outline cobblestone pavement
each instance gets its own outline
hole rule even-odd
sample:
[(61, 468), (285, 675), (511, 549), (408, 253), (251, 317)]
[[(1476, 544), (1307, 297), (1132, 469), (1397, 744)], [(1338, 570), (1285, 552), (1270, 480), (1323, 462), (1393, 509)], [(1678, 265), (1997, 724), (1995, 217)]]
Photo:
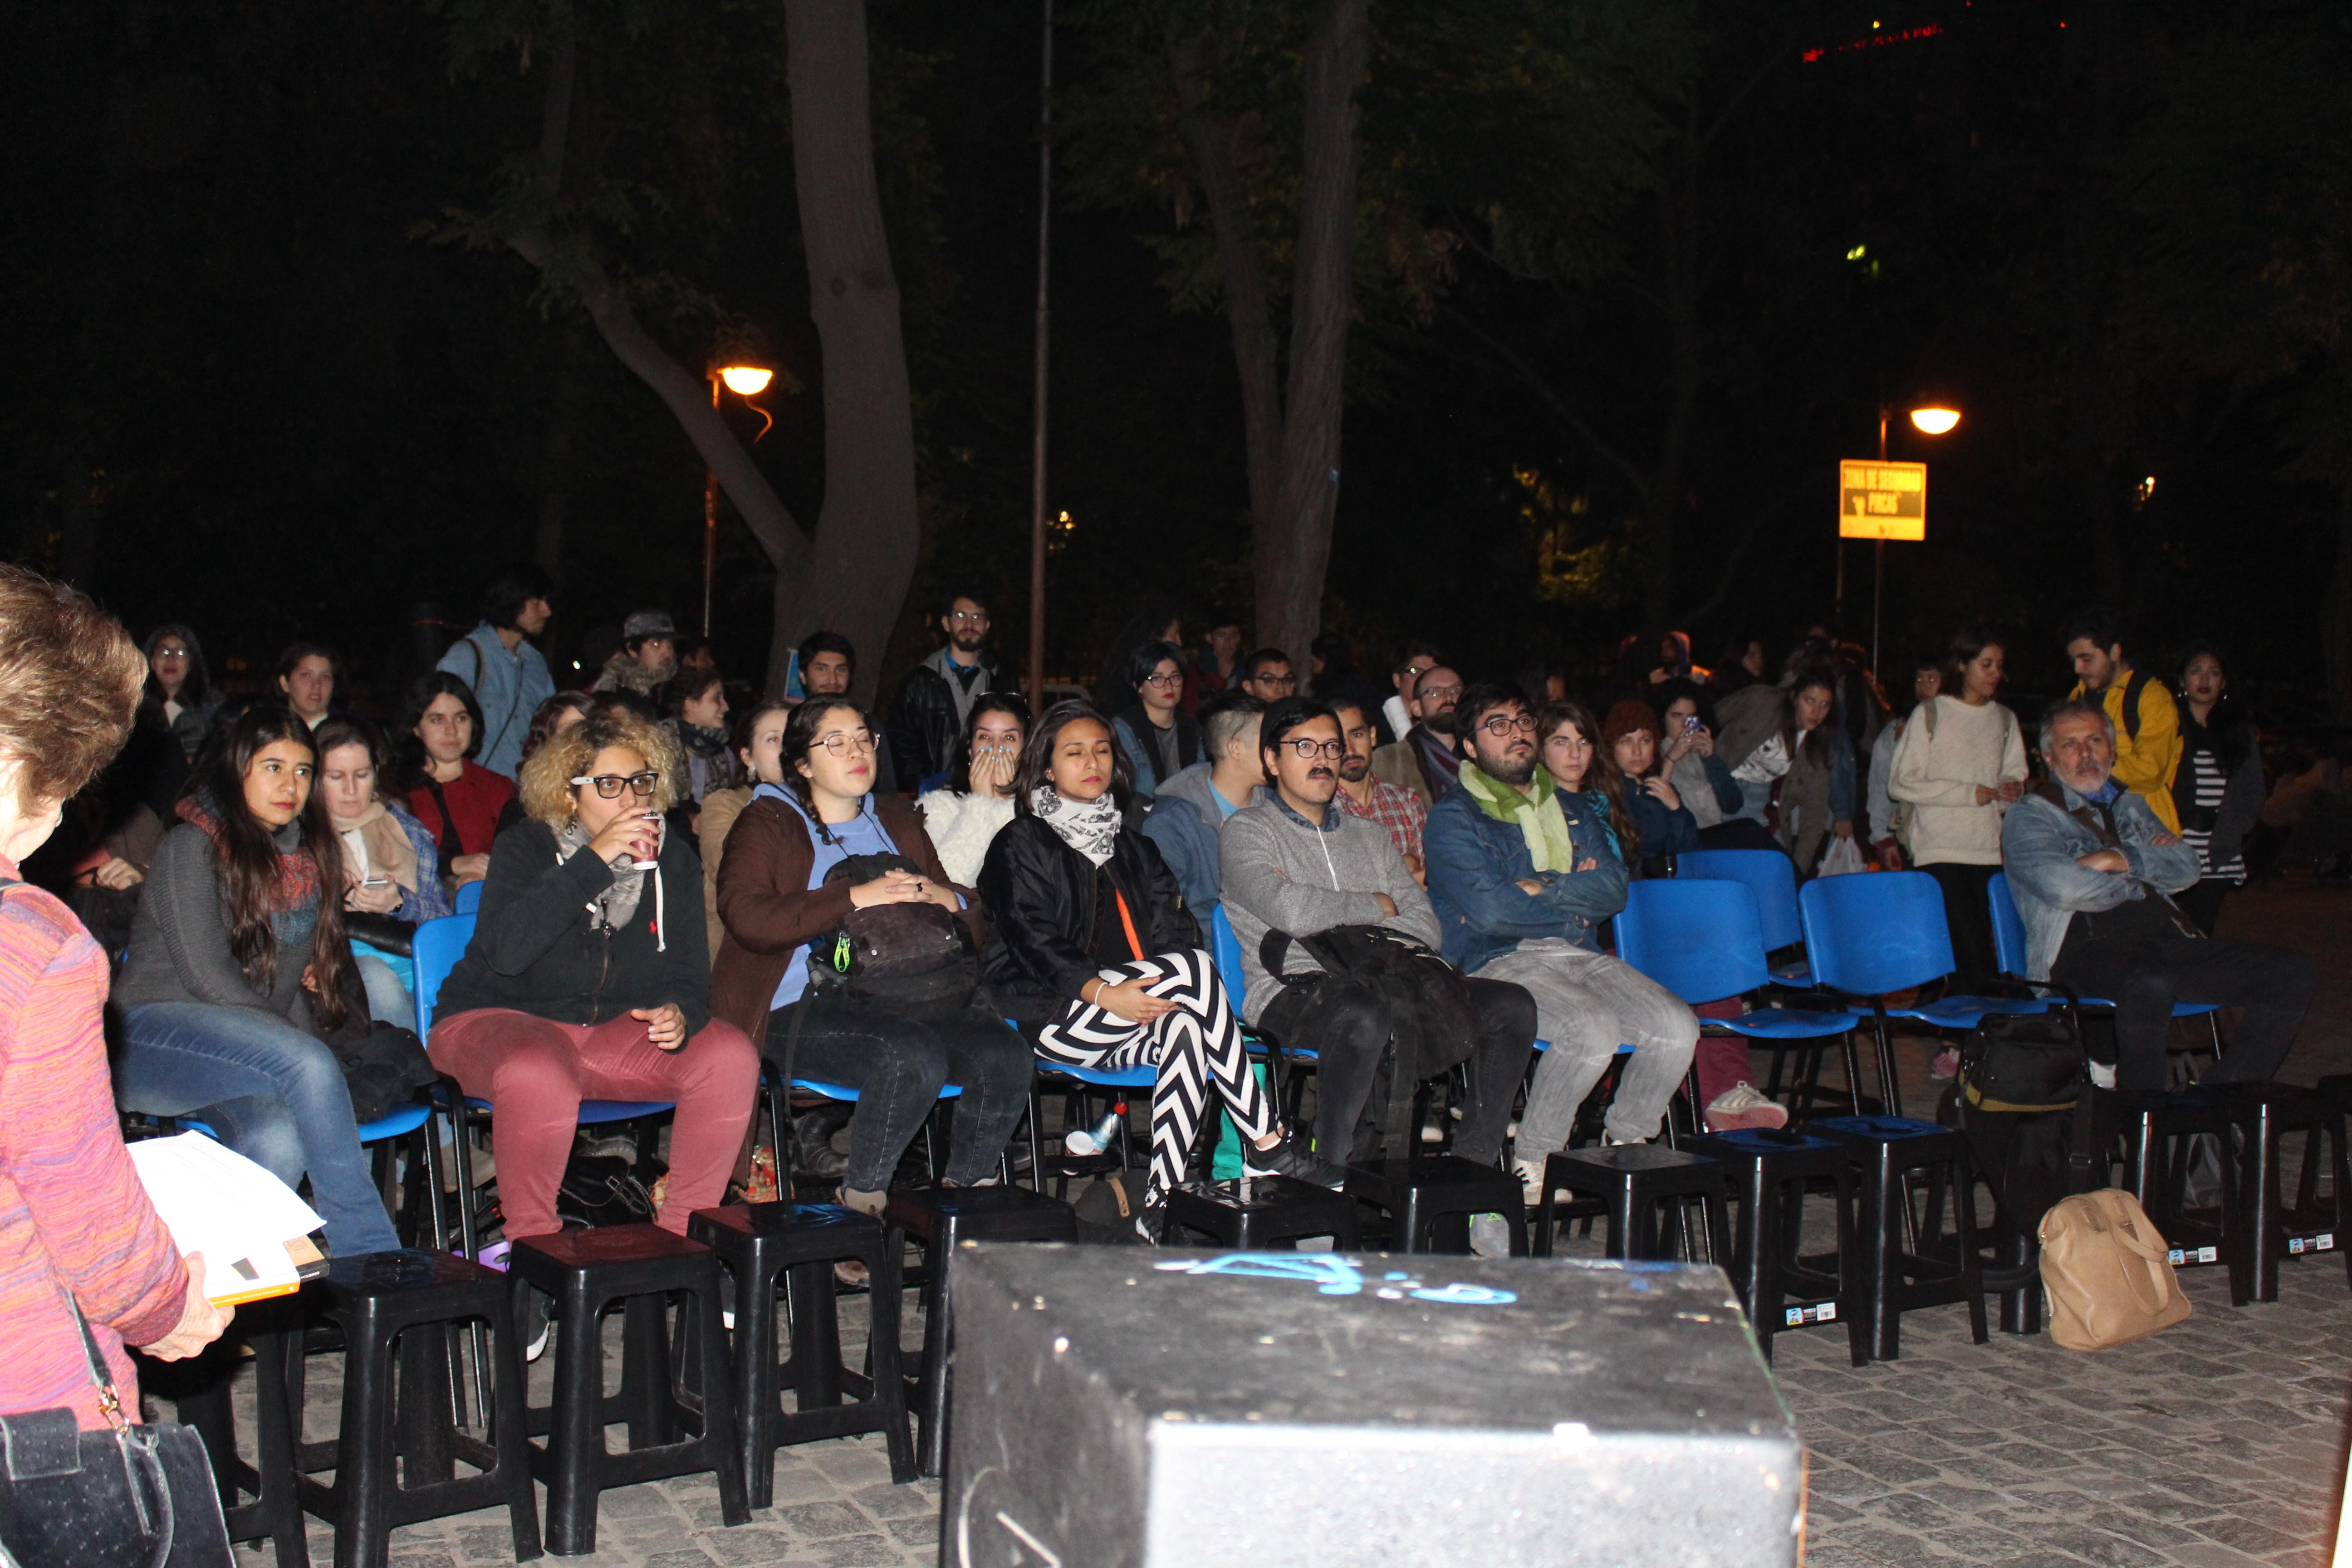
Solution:
[[(2352, 1401), (2352, 1294), (2338, 1254), (2287, 1261), (2278, 1303), (2231, 1309), (2220, 1268), (2182, 1272), (2195, 1316), (2157, 1338), (2091, 1356), (2058, 1349), (2044, 1334), (1970, 1344), (1963, 1307), (1906, 1314), (1901, 1361), (1851, 1368), (1842, 1331), (1809, 1330), (1777, 1337), (1775, 1374), (1811, 1454), (1808, 1562), (1814, 1568), (1899, 1568), (1932, 1563), (2019, 1564), (2023, 1568), (2277, 1565), (2325, 1568), (2332, 1544)], [(596, 1554), (568, 1560), (597, 1568), (934, 1564), (939, 1484), (891, 1485), (879, 1439), (871, 1436), (806, 1445), (778, 1455), (775, 1504), (737, 1530), (719, 1527), (716, 1489), (707, 1476), (638, 1486), (605, 1494)], [(2323, 958), (2321, 996), (2284, 1076), (2305, 1082), (2352, 1065), (2352, 895), (2302, 882), (2238, 899), (2224, 918), (2223, 934), (2289, 942)], [(483, 1568), (512, 1560), (503, 1514), (485, 1511), (395, 1531), (390, 1558), (396, 1568)], [(324, 1436), (340, 1395), (334, 1356), (311, 1362), (311, 1436)], [(332, 1562), (331, 1535), (312, 1521), (313, 1562)], [(553, 1357), (531, 1370), (541, 1398)], [(1905, 1047), (1915, 1070), (1928, 1052)], [(239, 1563), (268, 1561), (247, 1546)]]

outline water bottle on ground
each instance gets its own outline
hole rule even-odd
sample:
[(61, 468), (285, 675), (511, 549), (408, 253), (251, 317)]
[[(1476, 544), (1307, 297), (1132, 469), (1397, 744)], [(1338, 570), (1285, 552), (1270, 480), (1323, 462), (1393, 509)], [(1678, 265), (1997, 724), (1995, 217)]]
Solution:
[(1112, 1142), (1118, 1126), (1127, 1115), (1128, 1106), (1124, 1101), (1115, 1104), (1111, 1110), (1090, 1129), (1073, 1129), (1065, 1136), (1066, 1152), (1075, 1156), (1087, 1156), (1101, 1152)]

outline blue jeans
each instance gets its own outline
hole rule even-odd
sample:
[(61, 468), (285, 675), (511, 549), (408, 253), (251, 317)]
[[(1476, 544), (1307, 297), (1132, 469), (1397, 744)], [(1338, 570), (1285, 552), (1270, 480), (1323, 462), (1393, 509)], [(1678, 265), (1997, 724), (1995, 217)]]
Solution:
[(136, 1005), (124, 1014), (124, 1043), (113, 1068), (118, 1101), (127, 1110), (204, 1121), (229, 1146), (294, 1186), (307, 1171), (331, 1250), (339, 1257), (396, 1249), (400, 1245), (356, 1135), (356, 1123), (340, 1064), (326, 1046), (277, 1016), (249, 1009), (188, 1002)]

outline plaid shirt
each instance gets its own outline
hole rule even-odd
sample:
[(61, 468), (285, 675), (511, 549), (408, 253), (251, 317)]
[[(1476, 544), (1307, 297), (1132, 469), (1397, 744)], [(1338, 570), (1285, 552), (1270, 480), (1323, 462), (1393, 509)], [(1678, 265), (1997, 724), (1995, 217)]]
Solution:
[(1428, 810), (1417, 795), (1409, 790), (1377, 779), (1371, 781), (1371, 797), (1369, 805), (1360, 805), (1343, 785), (1334, 801), (1346, 813), (1372, 819), (1386, 828), (1400, 854), (1413, 862), (1423, 858), (1423, 834)]

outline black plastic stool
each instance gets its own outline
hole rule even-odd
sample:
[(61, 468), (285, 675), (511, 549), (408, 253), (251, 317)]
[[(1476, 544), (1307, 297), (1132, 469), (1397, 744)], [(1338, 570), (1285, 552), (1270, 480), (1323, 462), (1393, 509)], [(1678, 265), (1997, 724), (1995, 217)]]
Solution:
[[(2345, 1113), (2339, 1102), (2316, 1090), (2273, 1082), (2213, 1084), (2205, 1087), (2231, 1110), (2244, 1135), (2242, 1185), (2251, 1300), (2263, 1303), (2278, 1300), (2278, 1269), (2281, 1258), (2330, 1251), (2344, 1253), (2349, 1281), (2352, 1277), (2352, 1182), (2347, 1171)], [(2299, 1131), (2307, 1136), (2296, 1203), (2291, 1205), (2284, 1200), (2280, 1143), (2283, 1135)], [(2333, 1192), (2324, 1203), (2315, 1194), (2323, 1140)]]
[[(1853, 1365), (1868, 1362), (1867, 1327), (1862, 1309), (1864, 1293), (1853, 1221), (1857, 1183), (1846, 1144), (1787, 1130), (1743, 1129), (1691, 1138), (1685, 1148), (1720, 1162), (1741, 1198), (1730, 1272), (1760, 1347), (1769, 1361), (1773, 1336), (1784, 1329), (1843, 1321)], [(1836, 1253), (1828, 1260), (1801, 1255), (1803, 1208), (1809, 1181), (1833, 1183), (1836, 1230)], [(1831, 1260), (1834, 1272), (1818, 1266)]]
[[(899, 1360), (900, 1250), (887, 1246), (878, 1221), (837, 1205), (782, 1201), (695, 1211), (689, 1221), (689, 1237), (711, 1247), (732, 1275), (735, 1321), (732, 1348), (733, 1399), (751, 1507), (763, 1509), (773, 1502), (773, 1454), (779, 1447), (870, 1432), (884, 1434), (894, 1483), (912, 1481), (916, 1472)], [(869, 1269), (871, 1378), (842, 1364), (833, 1265), (840, 1259), (860, 1259)], [(778, 1287), (789, 1293), (792, 1357), (779, 1368)], [(782, 1409), (782, 1385), (788, 1383), (795, 1393), (795, 1411)]]
[[(2252, 1288), (2252, 1259), (2246, 1226), (2251, 1216), (2240, 1178), (2241, 1163), (2234, 1153), (2235, 1117), (2227, 1102), (2210, 1089), (2194, 1087), (2165, 1093), (2119, 1092), (2116, 1097), (2125, 1153), (2126, 1184), (2167, 1244), (2171, 1263), (2176, 1268), (2210, 1264), (2227, 1266), (2232, 1306), (2245, 1305)], [(2212, 1136), (2218, 1142), (2222, 1200), (2209, 1222), (2186, 1207), (2186, 1187), (2193, 1137)]]
[(1033, 1190), (1000, 1184), (987, 1187), (938, 1187), (891, 1193), (885, 1215), (891, 1247), (901, 1248), (909, 1237), (925, 1247), (927, 1268), (923, 1290), (925, 1320), (916, 1405), (919, 1420), (917, 1450), (920, 1474), (940, 1476), (945, 1456), (950, 1383), (952, 1252), (960, 1242), (978, 1240), (1049, 1242), (1076, 1242), (1076, 1217), (1069, 1205)]
[[(730, 1527), (749, 1522), (742, 1461), (738, 1451), (716, 1257), (709, 1247), (646, 1223), (557, 1233), (518, 1240), (509, 1252), (514, 1306), (520, 1317), (527, 1284), (552, 1296), (557, 1305), (553, 1405), (529, 1410), (530, 1431), (549, 1440), (530, 1447), (531, 1472), (548, 1484), (547, 1544), (559, 1556), (594, 1551), (599, 1497), (604, 1489), (688, 1474), (713, 1472), (719, 1493), (722, 1522)], [(679, 1401), (673, 1379), (667, 1323), (668, 1299), (676, 1293), (688, 1297), (680, 1311), (694, 1314), (699, 1411)], [(623, 1383), (618, 1395), (604, 1395), (600, 1325), (604, 1310), (618, 1301), (625, 1313)], [(614, 1455), (605, 1447), (604, 1426), (614, 1419), (627, 1422), (630, 1449)]]
[(1279, 1246), (1294, 1248), (1299, 1237), (1330, 1236), (1337, 1250), (1355, 1250), (1361, 1245), (1356, 1201), (1345, 1194), (1292, 1178), (1275, 1175), (1186, 1184), (1168, 1193), (1167, 1216), (1171, 1234), (1180, 1226), (1207, 1235), (1224, 1247), (1241, 1250), (1265, 1250)]
[[(1897, 1116), (1833, 1117), (1808, 1123), (1806, 1130), (1846, 1142), (1861, 1174), (1861, 1232), (1866, 1261), (1862, 1281), (1872, 1356), (1878, 1360), (1899, 1360), (1899, 1321), (1904, 1311), (1960, 1300), (1969, 1309), (1973, 1343), (1990, 1342), (1979, 1255), (1973, 1218), (1973, 1173), (1966, 1135), (1937, 1124)], [(1928, 1182), (1927, 1222), (1916, 1240), (1908, 1239), (1917, 1222), (1910, 1207), (1908, 1177), (1925, 1172)], [(1948, 1206), (1955, 1229), (1948, 1240), (1942, 1232), (1942, 1215)]]
[(1517, 1175), (1457, 1156), (1439, 1154), (1418, 1157), (1383, 1156), (1349, 1163), (1344, 1188), (1349, 1197), (1373, 1205), (1391, 1215), (1391, 1249), (1409, 1253), (1468, 1253), (1470, 1217), (1486, 1213), (1500, 1213), (1508, 1226), (1510, 1256), (1526, 1257), (1528, 1251), (1525, 1193)]
[[(302, 1444), (297, 1425), (303, 1352), (299, 1331), (281, 1335), (278, 1353), (257, 1359), (257, 1419), (264, 1451), (295, 1454), (295, 1489), (304, 1510), (334, 1524), (336, 1568), (383, 1568), (393, 1528), (505, 1503), (517, 1562), (536, 1559), (541, 1549), (524, 1429), (521, 1360), (509, 1308), (509, 1281), (498, 1272), (449, 1254), (404, 1249), (332, 1259), (322, 1280), (303, 1293), (340, 1330), (346, 1346), (339, 1436), (331, 1443)], [(486, 1326), (493, 1422), (488, 1440), (457, 1426), (459, 1394), (452, 1376), (457, 1334), (477, 1321)], [(315, 1480), (307, 1471), (334, 1469), (332, 1485)], [(457, 1476), (457, 1459), (477, 1468), (478, 1475)]]
[[(143, 1392), (174, 1401), (178, 1420), (197, 1432), (207, 1451), (231, 1542), (270, 1541), (278, 1568), (309, 1568), (302, 1509), (297, 1497), (294, 1435), (289, 1415), (268, 1420), (267, 1411), (289, 1412), (289, 1355), (299, 1358), (301, 1304), (299, 1295), (247, 1303), (237, 1309), (234, 1331), (198, 1357), (170, 1363), (139, 1358), (138, 1371)], [(257, 1464), (247, 1465), (237, 1456), (230, 1384), (239, 1364), (238, 1345), (249, 1348), (257, 1369)]]
[(1724, 1168), (1713, 1158), (1649, 1144), (1633, 1143), (1583, 1148), (1553, 1153), (1547, 1158), (1537, 1213), (1537, 1256), (1552, 1256), (1557, 1190), (1563, 1189), (1606, 1203), (1605, 1256), (1615, 1259), (1668, 1261), (1675, 1257), (1663, 1243), (1657, 1220), (1658, 1205), (1670, 1199), (1696, 1198), (1704, 1207), (1709, 1258), (1719, 1262), (1732, 1256)]

